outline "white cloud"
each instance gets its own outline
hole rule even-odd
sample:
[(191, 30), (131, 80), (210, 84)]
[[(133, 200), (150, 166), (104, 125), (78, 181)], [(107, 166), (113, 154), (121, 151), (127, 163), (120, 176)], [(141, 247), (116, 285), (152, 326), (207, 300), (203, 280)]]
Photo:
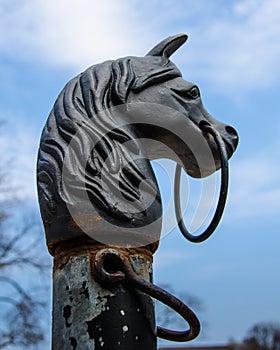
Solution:
[(83, 68), (87, 65), (103, 60), (113, 58), (135, 52), (142, 48), (141, 43), (145, 42), (147, 37), (139, 27), (133, 25), (135, 13), (129, 2), (109, 0), (103, 2), (88, 0), (65, 0), (51, 1), (37, 0), (21, 1), (14, 6), (8, 5), (9, 1), (4, 0), (0, 4), (1, 23), (0, 32), (5, 33), (0, 39), (0, 48), (10, 54), (21, 52), (23, 56), (35, 57), (48, 63)]
[(49, 64), (54, 64), (83, 69), (89, 65), (103, 60), (131, 54), (142, 55), (158, 40), (175, 32), (188, 32), (191, 41), (186, 48), (177, 55), (180, 65), (185, 63), (186, 71), (194, 71), (197, 77), (200, 73), (203, 80), (211, 81), (212, 87), (222, 88), (225, 92), (230, 89), (238, 88), (240, 92), (273, 85), (279, 81), (280, 75), (279, 61), (280, 57), (280, 48), (278, 44), (280, 37), (280, 2), (276, 0), (237, 0), (230, 2), (180, 1), (174, 2), (153, 0), (146, 3), (139, 1), (109, 0), (101, 2), (94, 0), (48, 0), (31, 0), (27, 1), (1, 0), (0, 5), (0, 50), (5, 53), (42, 61)]
[(280, 47), (278, 44), (280, 37), (280, 2), (276, 0), (258, 1), (246, 0), (230, 2), (232, 7), (216, 18), (212, 17), (205, 19), (205, 24), (200, 23), (199, 25), (193, 27), (194, 44), (194, 52), (190, 60), (196, 71), (201, 73), (201, 77), (207, 76), (213, 87), (221, 89), (221, 86), (227, 94), (229, 89), (237, 89), (236, 92), (251, 91), (269, 86), (279, 82), (280, 76), (279, 62), (280, 58)]

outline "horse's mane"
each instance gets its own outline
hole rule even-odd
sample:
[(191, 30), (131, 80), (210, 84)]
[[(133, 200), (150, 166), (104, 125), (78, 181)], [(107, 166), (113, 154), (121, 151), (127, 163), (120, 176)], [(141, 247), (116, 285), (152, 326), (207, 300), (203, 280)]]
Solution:
[[(38, 158), (38, 186), (40, 203), (42, 215), (46, 221), (50, 220), (57, 211), (57, 207), (66, 207), (83, 201), (86, 196), (97, 210), (124, 221), (128, 222), (132, 218), (128, 208), (120, 208), (119, 192), (132, 205), (138, 207), (139, 213), (133, 215), (134, 219), (139, 215), (145, 216), (145, 208), (141, 208), (141, 192), (138, 185), (145, 180), (146, 191), (157, 193), (156, 198), (160, 202), (159, 192), (154, 174), (139, 142), (132, 128), (128, 126), (118, 128), (114, 114), (116, 106), (125, 113), (125, 106), (130, 91), (138, 91), (161, 80), (167, 80), (180, 74), (174, 65), (168, 60), (159, 57), (149, 58), (149, 65), (145, 68), (145, 58), (127, 57), (113, 61), (109, 61), (92, 66), (69, 82), (59, 95), (51, 112), (42, 134)], [(134, 154), (143, 155), (142, 161), (133, 162)], [(128, 141), (127, 147), (122, 145)]]

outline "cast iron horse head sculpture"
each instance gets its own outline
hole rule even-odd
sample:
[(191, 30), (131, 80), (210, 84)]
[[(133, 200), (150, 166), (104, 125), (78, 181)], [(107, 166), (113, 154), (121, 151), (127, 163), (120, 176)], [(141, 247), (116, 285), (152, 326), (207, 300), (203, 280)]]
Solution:
[[(97, 240), (105, 243), (129, 246), (138, 246), (157, 243), (160, 237), (162, 208), (160, 194), (154, 173), (149, 160), (163, 157), (174, 159), (189, 175), (199, 178), (207, 176), (220, 168), (224, 158), (230, 158), (238, 143), (238, 136), (234, 129), (214, 119), (203, 107), (198, 87), (182, 79), (181, 73), (169, 58), (186, 40), (187, 36), (183, 34), (167, 38), (154, 47), (145, 57), (127, 57), (94, 65), (70, 81), (61, 92), (50, 114), (42, 134), (38, 158), (38, 187), (40, 208), (46, 232), (49, 249), (52, 253), (56, 244), (62, 241), (88, 235)], [(221, 148), (224, 154), (221, 158)]]

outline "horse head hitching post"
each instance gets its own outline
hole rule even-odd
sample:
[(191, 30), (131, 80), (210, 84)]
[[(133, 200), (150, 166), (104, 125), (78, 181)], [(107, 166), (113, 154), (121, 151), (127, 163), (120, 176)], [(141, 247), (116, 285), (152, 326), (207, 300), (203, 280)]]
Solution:
[[(237, 147), (238, 135), (234, 129), (214, 119), (203, 107), (198, 87), (182, 79), (180, 71), (168, 58), (187, 40), (187, 35), (181, 34), (167, 38), (154, 47), (145, 57), (127, 57), (94, 65), (70, 81), (59, 95), (43, 130), (38, 157), (38, 190), (40, 207), (49, 251), (54, 257), (53, 288), (53, 350), (79, 349), (112, 350), (119, 349), (140, 350), (156, 350), (156, 336), (175, 341), (185, 341), (193, 339), (198, 335), (200, 328), (199, 321), (191, 310), (179, 300), (152, 283), (152, 256), (159, 244), (162, 222), (162, 209), (161, 198), (150, 160), (164, 157), (175, 160), (177, 164), (175, 179), (175, 211), (179, 227), (186, 238), (194, 242), (201, 242), (210, 236), (218, 224), (225, 206), (228, 178), (228, 160)], [(206, 177), (221, 168), (221, 185), (218, 206), (209, 227), (197, 237), (189, 233), (182, 220), (179, 192), (181, 167), (194, 178)], [(178, 332), (155, 326), (153, 298), (158, 299), (180, 314), (188, 323), (188, 330)]]

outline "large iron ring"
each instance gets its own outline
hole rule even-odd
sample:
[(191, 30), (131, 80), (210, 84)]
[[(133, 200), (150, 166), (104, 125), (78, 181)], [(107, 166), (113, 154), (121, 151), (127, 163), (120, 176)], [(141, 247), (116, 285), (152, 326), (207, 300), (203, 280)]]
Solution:
[(210, 223), (206, 229), (199, 235), (195, 235), (191, 234), (185, 225), (183, 220), (181, 208), (180, 186), (181, 174), (181, 167), (178, 163), (176, 167), (174, 186), (174, 194), (175, 212), (178, 225), (182, 233), (186, 239), (192, 242), (197, 243), (202, 242), (209, 238), (215, 230), (221, 219), (225, 206), (228, 190), (228, 180), (229, 176), (228, 165), (228, 157), (225, 143), (219, 133), (215, 128), (208, 124), (202, 124), (200, 126), (201, 130), (208, 133), (212, 135), (217, 145), (220, 157), (221, 163), (221, 183), (219, 196), (219, 200), (213, 217)]

